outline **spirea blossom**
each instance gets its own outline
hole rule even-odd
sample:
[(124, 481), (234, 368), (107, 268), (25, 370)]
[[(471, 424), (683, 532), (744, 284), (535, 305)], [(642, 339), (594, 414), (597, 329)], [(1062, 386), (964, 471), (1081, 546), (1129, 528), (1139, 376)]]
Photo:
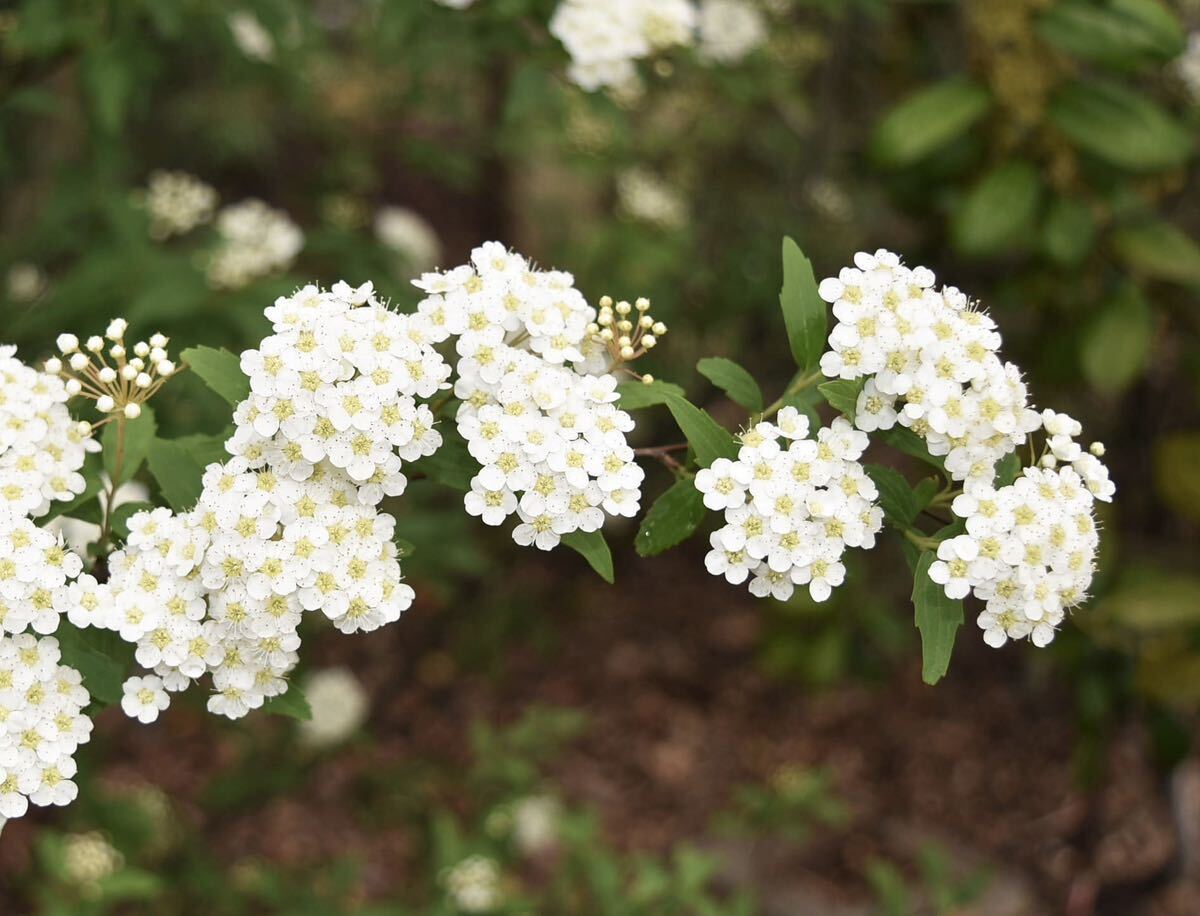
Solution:
[(586, 90), (621, 86), (637, 80), (635, 62), (675, 45), (689, 44), (693, 41), (697, 11), (691, 0), (563, 0), (556, 9), (549, 26), (551, 33), (562, 42), (572, 61), (568, 73), (570, 79)]
[(386, 206), (379, 209), (375, 216), (374, 225), (375, 234), (380, 243), (397, 254), (407, 267), (416, 272), (422, 272), (433, 268), (439, 261), (441, 254), (441, 242), (436, 231), (425, 218), (411, 209), (394, 206)]
[(218, 202), (217, 192), (213, 188), (194, 176), (184, 172), (159, 170), (150, 175), (143, 199), (143, 205), (149, 220), (149, 231), (152, 238), (160, 241), (178, 235), (182, 235), (211, 220)]
[(701, 0), (698, 19), (699, 51), (703, 58), (720, 63), (736, 63), (766, 42), (767, 36), (767, 22), (761, 9), (749, 0)]
[(480, 855), (472, 855), (456, 864), (441, 875), (441, 881), (453, 905), (459, 910), (466, 913), (482, 913), (495, 909), (502, 901), (500, 868), (493, 859)]
[(524, 258), (493, 241), (474, 250), (470, 263), (445, 273), (427, 274), (415, 283), (429, 294), (418, 310), (437, 341), (453, 337), (458, 358), (454, 395), (462, 401), (455, 420), (470, 453), (482, 465), (465, 499), (466, 510), (490, 525), (500, 525), (512, 514), (519, 518), (512, 536), (517, 543), (549, 551), (568, 533), (599, 531), (607, 515), (632, 517), (638, 509), (643, 472), (625, 438), (634, 425), (632, 418), (615, 405), (617, 378), (607, 370), (613, 361), (596, 320), (598, 316), (565, 272), (535, 270)]
[(360, 681), (349, 668), (339, 667), (320, 670), (310, 675), (303, 686), (312, 714), (309, 720), (300, 723), (300, 737), (305, 744), (317, 748), (329, 747), (347, 739), (363, 724), (369, 707), (369, 698)]
[(288, 268), (303, 246), (304, 234), (287, 214), (255, 198), (223, 207), (217, 216), (216, 225), (219, 241), (208, 262), (207, 271), (209, 282), (216, 288), (240, 288), (259, 278)]
[(678, 229), (688, 221), (689, 212), (687, 201), (679, 191), (654, 173), (644, 168), (632, 168), (620, 173), (616, 183), (618, 201), (623, 212), (634, 220), (664, 229)]
[(63, 380), (27, 366), (15, 357), (15, 346), (0, 346), (0, 514), (40, 517), (48, 512), (53, 501), (70, 501), (85, 490), (85, 481), (80, 472), (87, 453), (99, 450), (99, 444), (92, 438), (89, 424), (73, 421), (65, 405), (71, 394)]
[(738, 585), (749, 580), (749, 590), (756, 596), (788, 600), (797, 585), (806, 585), (814, 601), (825, 601), (846, 576), (841, 559), (847, 547), (872, 548), (884, 518), (875, 501), (879, 493), (858, 460), (867, 446), (867, 436), (840, 417), (808, 439), (808, 420), (790, 407), (781, 410), (776, 423), (760, 422), (741, 434), (741, 447), (736, 460), (718, 459), (695, 475), (695, 484), (708, 508), (724, 512), (725, 524), (710, 536), (711, 550), (705, 558), (708, 571)]
[(1174, 63), (1175, 71), (1195, 104), (1200, 104), (1200, 30), (1189, 33), (1186, 49)]
[(868, 432), (889, 430), (898, 424), (921, 436), (932, 455), (944, 456), (946, 471), (969, 491), (992, 484), (996, 462), (1019, 446), (1040, 426), (1038, 415), (1028, 404), (1027, 391), (1019, 369), (996, 355), (1002, 341), (993, 321), (955, 288), (935, 289), (935, 275), (926, 268), (906, 268), (895, 254), (882, 250), (855, 255), (855, 267), (843, 269), (837, 278), (822, 281), (819, 294), (832, 305), (836, 323), (829, 336), (830, 350), (820, 360), (825, 376), (849, 380), (866, 379), (855, 410), (855, 426)]

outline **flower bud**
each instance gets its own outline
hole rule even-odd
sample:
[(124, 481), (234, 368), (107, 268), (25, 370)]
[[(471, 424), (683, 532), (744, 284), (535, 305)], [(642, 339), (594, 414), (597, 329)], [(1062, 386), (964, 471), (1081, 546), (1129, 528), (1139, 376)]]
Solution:
[(642, 315), (639, 319), (638, 324), (640, 328), (649, 329), (653, 327), (654, 322), (652, 317), (648, 315)]
[(667, 327), (662, 321), (653, 323), (652, 330), (656, 336), (660, 337), (667, 333)]
[(1042, 457), (1039, 463), (1042, 468), (1049, 469), (1054, 469), (1057, 465), (1057, 459), (1051, 454), (1047, 454)]
[(102, 351), (104, 347), (104, 343), (103, 338), (97, 335), (93, 335), (88, 338), (86, 344), (86, 348), (93, 353), (98, 353)]
[(115, 318), (109, 324), (104, 335), (111, 341), (116, 342), (121, 340), (128, 326), (127, 321), (121, 318)]
[(57, 358), (50, 358), (44, 364), (44, 371), (50, 374), (56, 375), (62, 372), (63, 364), (61, 360)]
[(135, 354), (140, 357), (144, 357), (148, 355), (150, 348), (148, 344), (144, 342), (138, 342), (134, 347)]
[(108, 395), (103, 395), (96, 400), (97, 408), (100, 412), (105, 413), (112, 412), (115, 408), (115, 402), (112, 396)]
[(635, 352), (632, 346), (622, 346), (620, 352), (622, 359), (626, 360), (630, 360), (634, 358)]
[(648, 373), (641, 376), (641, 382), (647, 385), (652, 384), (655, 380), (653, 376)]
[(121, 368), (120, 374), (121, 378), (127, 381), (131, 381), (135, 379), (138, 373), (137, 367), (132, 364), (127, 364)]
[(154, 347), (149, 352), (148, 358), (150, 363), (157, 363), (167, 358), (166, 350), (160, 347)]
[(622, 300), (616, 304), (616, 312), (621, 315), (626, 315), (630, 313), (632, 307), (629, 302)]
[(79, 341), (75, 334), (64, 333), (59, 335), (56, 340), (57, 347), (64, 355), (76, 351), (79, 347)]
[(1105, 444), (1099, 441), (1094, 441), (1089, 447), (1089, 452), (1096, 457), (1103, 457), (1106, 452)]
[(650, 307), (650, 300), (645, 297), (639, 297), (636, 301), (635, 305), (638, 311), (643, 312), (647, 311)]
[(136, 386), (143, 389), (150, 387), (152, 380), (150, 375), (144, 372), (140, 372), (136, 377), (135, 382)]
[(85, 353), (77, 352), (70, 356), (69, 364), (72, 369), (78, 372), (86, 368), (89, 364), (89, 358)]
[(117, 373), (112, 367), (104, 366), (97, 374), (100, 382), (104, 384), (112, 384), (117, 378)]
[(613, 304), (613, 300), (611, 296), (605, 295), (599, 299), (599, 305), (603, 308), (611, 308)]
[(642, 337), (641, 342), (642, 346), (647, 349), (651, 349), (657, 345), (657, 338), (652, 334), (647, 334)]
[(611, 328), (603, 328), (600, 334), (601, 339), (606, 341), (610, 341), (613, 339), (614, 335)]
[(86, 421), (79, 421), (76, 427), (78, 434), (83, 437), (87, 437), (91, 435), (92, 431), (92, 426), (90, 422)]
[(175, 370), (175, 366), (173, 362), (164, 358), (155, 364), (155, 371), (161, 376), (165, 377), (173, 374)]
[(158, 332), (151, 336), (150, 341), (150, 345), (155, 348), (165, 348), (170, 340), (160, 332)]
[(120, 359), (124, 357), (126, 352), (124, 347), (118, 344), (113, 346), (109, 351), (110, 356), (116, 359)]
[(141, 413), (141, 408), (140, 404), (133, 402), (125, 404), (124, 411), (124, 416), (128, 419), (136, 419)]
[(71, 378), (66, 381), (64, 386), (69, 396), (73, 397), (79, 394), (82, 388), (81, 382), (75, 378)]

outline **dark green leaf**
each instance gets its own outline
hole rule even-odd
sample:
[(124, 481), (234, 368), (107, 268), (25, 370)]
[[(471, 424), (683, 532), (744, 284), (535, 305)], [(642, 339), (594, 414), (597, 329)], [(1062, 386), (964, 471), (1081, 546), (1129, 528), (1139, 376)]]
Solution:
[(790, 237), (783, 240), (783, 281), (780, 300), (793, 358), (802, 372), (811, 372), (818, 364), (825, 347), (828, 324), (828, 306), (820, 297), (812, 265), (795, 242)]
[(721, 389), (736, 403), (744, 407), (752, 413), (762, 412), (764, 406), (762, 393), (757, 383), (747, 370), (732, 360), (719, 357), (708, 357), (700, 360), (697, 364), (697, 370)]
[(656, 380), (650, 383), (635, 381), (624, 382), (618, 385), (619, 405), (623, 410), (633, 410), (665, 404), (669, 396), (683, 397), (685, 393), (683, 388), (673, 383)]
[(89, 629), (87, 635), (63, 619), (54, 635), (59, 642), (62, 664), (78, 670), (83, 677), (83, 682), (93, 701), (103, 705), (112, 705), (120, 702), (123, 695), (122, 685), (125, 677), (125, 666), (115, 658), (97, 648), (96, 644), (113, 635)]
[(962, 253), (978, 256), (990, 255), (1027, 243), (1031, 234), (1041, 194), (1041, 184), (1038, 172), (1029, 162), (1017, 160), (1007, 162), (988, 172), (969, 193), (957, 211), (952, 226), (954, 244)]
[(1117, 255), (1136, 271), (1150, 278), (1170, 281), (1189, 286), (1200, 287), (1200, 247), (1195, 240), (1174, 226), (1164, 221), (1152, 221), (1118, 229), (1113, 235), (1113, 245)]
[(873, 153), (882, 165), (895, 168), (910, 165), (963, 135), (988, 112), (991, 101), (989, 94), (983, 87), (965, 78), (956, 77), (922, 89), (907, 98), (887, 114), (876, 129), (873, 141)]
[(1042, 247), (1048, 257), (1059, 265), (1074, 265), (1079, 263), (1090, 253), (1096, 234), (1095, 219), (1091, 210), (1084, 202), (1071, 198), (1062, 197), (1054, 199), (1048, 208), (1041, 232)]
[(611, 552), (608, 545), (601, 531), (588, 532), (576, 531), (562, 537), (562, 543), (574, 550), (584, 557), (594, 570), (607, 582), (611, 585), (615, 580), (614, 567)]
[(470, 455), (465, 440), (453, 429), (443, 429), (443, 443), (434, 454), (420, 459), (414, 466), (415, 471), (424, 473), (431, 479), (448, 488), (465, 492), (471, 490), (471, 481), (480, 469), (479, 463)]
[(697, 463), (702, 467), (707, 467), (718, 458), (736, 459), (739, 448), (736, 439), (715, 421), (706, 411), (693, 405), (683, 397), (669, 394), (665, 403), (693, 449), (695, 453)]
[(148, 454), (148, 465), (151, 473), (157, 481), (163, 497), (176, 512), (189, 511), (198, 500), (202, 490), (202, 478), (207, 462), (201, 464), (205, 449), (191, 447), (182, 440), (171, 440), (155, 439), (150, 446)]
[(142, 405), (141, 413), (136, 419), (128, 420), (123, 417), (110, 421), (104, 428), (101, 438), (105, 471), (118, 487), (135, 476), (146, 457), (151, 444), (155, 440), (156, 424), (153, 410), (148, 406)]
[(635, 541), (636, 550), (641, 557), (655, 556), (677, 545), (692, 535), (703, 520), (706, 513), (702, 495), (696, 488), (691, 477), (679, 479), (657, 499), (646, 513)]
[(818, 390), (829, 404), (853, 422), (857, 406), (857, 401), (865, 385), (865, 378), (850, 380), (836, 380), (824, 383), (818, 386)]
[(1037, 19), (1037, 34), (1044, 40), (1069, 54), (1085, 59), (1122, 66), (1128, 66), (1147, 61), (1166, 62), (1181, 53), (1186, 43), (1184, 32), (1176, 18), (1155, 0), (1118, 0), (1105, 6), (1073, 0), (1055, 4)]
[(1133, 283), (1128, 283), (1104, 305), (1093, 323), (1086, 330), (1083, 337), (1080, 358), (1084, 374), (1094, 387), (1105, 393), (1119, 393), (1127, 388), (1143, 374), (1149, 354), (1154, 325), (1153, 313), (1139, 289)]
[(892, 429), (879, 433), (878, 437), (885, 443), (903, 453), (927, 463), (940, 470), (944, 470), (944, 458), (931, 455), (923, 440), (909, 429), (896, 424)]
[(914, 583), (912, 598), (915, 611), (915, 623), (920, 633), (922, 646), (922, 676), (925, 684), (936, 684), (947, 673), (952, 653), (957, 629), (962, 625), (964, 617), (962, 601), (948, 598), (941, 586), (931, 580), (928, 575), (929, 566), (937, 559), (934, 552), (926, 551), (921, 554), (914, 573)]
[(886, 520), (895, 527), (903, 531), (911, 527), (920, 511), (913, 491), (902, 474), (889, 467), (869, 463), (864, 468), (879, 491), (879, 504), (883, 511)]
[(239, 357), (225, 349), (219, 349), (206, 346), (198, 346), (182, 351), (181, 357), (185, 364), (204, 381), (206, 385), (235, 407), (250, 394), (249, 380), (241, 371)]
[(996, 489), (1010, 485), (1014, 482), (1022, 467), (1019, 455), (1014, 451), (1005, 456), (997, 462), (995, 470), (996, 477), (995, 484)]
[(1122, 86), (1093, 82), (1074, 82), (1061, 89), (1051, 102), (1048, 112), (1050, 122), (1081, 149), (1116, 166), (1135, 172), (1152, 172), (1179, 166), (1189, 159), (1194, 149), (1194, 138), (1186, 128), (1149, 98)]
[(266, 700), (261, 709), (267, 713), (291, 718), (307, 722), (313, 718), (311, 708), (302, 690), (293, 682), (289, 682), (287, 691)]

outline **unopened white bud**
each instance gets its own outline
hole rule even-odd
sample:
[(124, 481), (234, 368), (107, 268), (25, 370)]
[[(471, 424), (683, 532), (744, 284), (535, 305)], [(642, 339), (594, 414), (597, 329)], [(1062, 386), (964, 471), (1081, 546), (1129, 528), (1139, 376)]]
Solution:
[(127, 364), (122, 367), (120, 372), (121, 378), (127, 381), (131, 381), (135, 379), (138, 374), (138, 368), (132, 364)]
[(69, 364), (72, 369), (76, 371), (81, 371), (87, 367), (90, 361), (87, 355), (80, 352), (73, 353), (69, 360)]
[(57, 347), (64, 355), (76, 351), (79, 347), (79, 341), (76, 335), (68, 333), (58, 335), (56, 341)]
[(652, 384), (655, 380), (651, 374), (647, 373), (641, 377), (641, 382), (647, 385)]
[(122, 339), (128, 325), (126, 319), (116, 318), (111, 321), (106, 329), (105, 336), (111, 341), (116, 342)]
[(603, 308), (611, 308), (613, 304), (613, 300), (611, 296), (605, 295), (599, 299), (599, 305)]
[(654, 322), (652, 317), (648, 315), (642, 315), (639, 319), (638, 324), (640, 328), (649, 329), (653, 327)]
[(1049, 469), (1054, 469), (1057, 465), (1057, 460), (1053, 454), (1047, 454), (1042, 457), (1039, 463), (1042, 468)]
[(154, 347), (149, 352), (148, 359), (150, 363), (157, 363), (167, 358), (166, 350), (161, 347)]
[(79, 421), (76, 428), (79, 435), (85, 437), (90, 436), (92, 432), (92, 426), (90, 422), (86, 421)]
[(136, 386), (144, 389), (150, 387), (152, 380), (150, 375), (144, 372), (142, 372), (137, 375), (135, 382)]
[(635, 304), (638, 311), (643, 312), (648, 311), (651, 304), (649, 299), (645, 297), (639, 297)]
[(1096, 457), (1103, 457), (1106, 452), (1106, 448), (1103, 442), (1095, 441), (1089, 447), (1089, 452)]
[(97, 400), (96, 404), (99, 411), (103, 413), (107, 413), (112, 412), (115, 408), (115, 402), (112, 396), (108, 395), (102, 395)]
[(629, 302), (622, 300), (616, 304), (616, 312), (621, 315), (628, 315), (632, 308)]
[(124, 357), (126, 352), (124, 347), (118, 344), (110, 348), (109, 355), (115, 359), (120, 359)]
[(662, 321), (653, 323), (652, 330), (656, 336), (660, 337), (667, 333), (667, 327)]
[(160, 332), (158, 332), (151, 336), (149, 342), (152, 347), (157, 348), (165, 348), (170, 340)]
[(651, 349), (657, 345), (657, 338), (652, 334), (645, 334), (641, 339), (641, 345), (647, 349)]
[(632, 322), (626, 320), (622, 320), (618, 322), (617, 326), (620, 331), (626, 333), (630, 332), (633, 328)]
[(611, 325), (613, 321), (613, 317), (611, 313), (606, 311), (601, 313), (598, 318), (598, 325), (605, 326)]
[(155, 371), (161, 376), (165, 377), (173, 374), (175, 370), (175, 366), (173, 362), (169, 360), (163, 359), (155, 364)]
[(97, 374), (101, 383), (106, 384), (111, 384), (117, 379), (117, 373), (112, 367), (104, 366)]
[(145, 342), (138, 342), (134, 347), (135, 354), (140, 357), (144, 357), (149, 354), (150, 349), (149, 345)]
[(145, 363), (143, 359), (139, 357), (135, 357), (134, 359), (130, 360), (129, 364), (139, 371), (143, 370), (145, 366)]
[(603, 328), (600, 334), (601, 339), (607, 341), (611, 341), (614, 336), (612, 329), (607, 327)]
[(618, 338), (617, 342), (620, 347), (625, 347), (630, 346), (632, 342), (630, 337), (626, 335), (623, 335)]
[(69, 396), (73, 397), (79, 394), (82, 389), (82, 384), (77, 378), (70, 378), (65, 383), (64, 387)]
[(141, 408), (140, 404), (133, 402), (125, 404), (124, 411), (124, 416), (128, 419), (136, 419), (141, 413)]
[(62, 372), (63, 364), (58, 357), (47, 359), (44, 365), (44, 371), (50, 374), (56, 375)]
[(630, 360), (634, 358), (635, 352), (631, 345), (621, 346), (620, 354), (623, 360)]
[(98, 353), (102, 351), (104, 347), (104, 343), (103, 338), (98, 335), (93, 335), (88, 338), (86, 344), (86, 348), (93, 353)]

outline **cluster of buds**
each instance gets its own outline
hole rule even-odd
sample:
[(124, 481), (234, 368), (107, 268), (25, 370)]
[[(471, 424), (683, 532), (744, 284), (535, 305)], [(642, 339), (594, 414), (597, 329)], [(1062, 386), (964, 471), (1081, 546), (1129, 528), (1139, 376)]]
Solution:
[(604, 296), (599, 301), (600, 310), (596, 320), (588, 326), (588, 333), (605, 346), (615, 365), (635, 360), (657, 345), (658, 341), (667, 331), (667, 327), (663, 322), (655, 320), (649, 313), (650, 301), (646, 297), (638, 298), (633, 305), (624, 300), (616, 302), (609, 296)]
[(103, 337), (96, 335), (88, 338), (82, 345), (74, 334), (60, 334), (56, 342), (62, 356), (47, 360), (44, 367), (46, 372), (63, 377), (68, 395), (82, 397), (95, 401), (98, 411), (110, 419), (118, 414), (133, 420), (141, 414), (142, 406), (178, 369), (167, 355), (168, 338), (160, 333), (127, 349), (124, 338), (128, 322), (118, 317), (110, 322)]

